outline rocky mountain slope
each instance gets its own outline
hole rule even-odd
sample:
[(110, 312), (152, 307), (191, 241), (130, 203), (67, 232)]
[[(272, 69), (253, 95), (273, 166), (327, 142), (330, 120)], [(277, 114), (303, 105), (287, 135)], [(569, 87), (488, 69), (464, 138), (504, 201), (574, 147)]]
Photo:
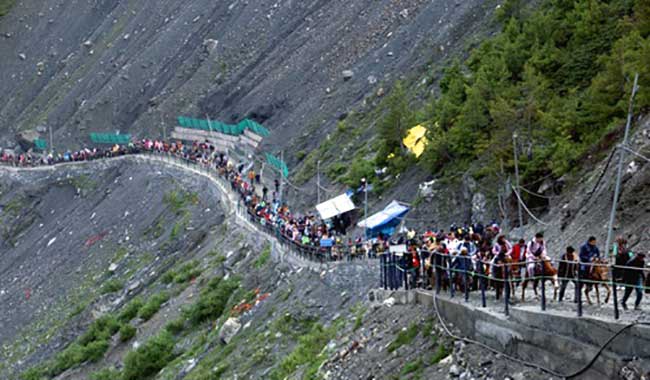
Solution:
[(545, 379), (545, 375), (499, 359), (491, 354), (448, 340), (438, 327), (429, 308), (378, 302), (367, 294), (378, 285), (378, 264), (365, 261), (318, 265), (302, 261), (284, 252), (282, 248), (236, 223), (234, 216), (223, 218), (217, 188), (197, 175), (157, 163), (119, 159), (62, 168), (56, 171), (16, 172), (3, 176), (1, 192), (3, 239), (0, 247), (2, 338), (0, 378), (43, 379), (141, 379), (330, 378), (350, 379), (385, 378), (446, 378), (452, 376), (483, 378), (521, 377)]
[[(334, 127), (336, 119), (362, 104), (367, 96), (386, 89), (397, 78), (439, 64), (453, 51), (461, 51), (464, 44), (487, 23), (496, 2), (444, 0), (428, 1), (268, 1), (264, 0), (219, 2), (196, 0), (187, 2), (135, 0), (113, 1), (74, 1), (54, 4), (30, 0), (17, 1), (9, 13), (0, 20), (0, 80), (3, 84), (0, 96), (0, 132), (4, 146), (11, 145), (7, 139), (17, 132), (36, 129), (45, 136), (46, 127), (53, 129), (55, 146), (78, 146), (88, 142), (88, 132), (120, 130), (142, 136), (162, 136), (162, 124), (170, 131), (180, 114), (233, 122), (248, 117), (263, 123), (274, 132), (267, 143), (274, 148), (312, 149)], [(304, 147), (296, 147), (298, 137), (306, 133), (311, 137)]]

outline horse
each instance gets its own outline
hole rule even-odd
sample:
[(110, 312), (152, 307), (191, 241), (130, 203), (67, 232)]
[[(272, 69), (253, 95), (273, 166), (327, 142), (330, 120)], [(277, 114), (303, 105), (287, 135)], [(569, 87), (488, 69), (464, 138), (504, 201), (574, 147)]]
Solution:
[(608, 284), (609, 271), (607, 259), (598, 258), (594, 260), (593, 265), (589, 271), (586, 279), (590, 281), (586, 286), (584, 291), (586, 299), (589, 305), (592, 304), (589, 293), (594, 286), (596, 293), (597, 304), (600, 305), (599, 285), (603, 285), (606, 289), (607, 293), (604, 303), (607, 304), (611, 293), (611, 290)]
[[(551, 280), (553, 284), (554, 290), (554, 295), (553, 299), (556, 299), (559, 287), (558, 278), (558, 273), (557, 269), (553, 267), (549, 259), (545, 259), (541, 261), (538, 261), (535, 265), (534, 277), (533, 282), (533, 287), (534, 293), (537, 298), (538, 295), (537, 290), (537, 286), (539, 282), (539, 278), (536, 277), (541, 277), (541, 281)], [(521, 301), (524, 302), (525, 300), (525, 291), (527, 287), (529, 281), (531, 281), (530, 275), (527, 267), (521, 287), (522, 291)]]
[[(509, 268), (512, 263), (512, 259), (510, 257), (506, 257), (500, 262), (495, 261), (493, 265), (491, 265), (492, 269), (492, 285), (496, 292), (496, 300), (500, 299), (502, 292), (506, 286), (511, 286), (511, 280), (509, 275), (508, 278), (508, 284), (506, 284), (506, 272), (505, 268)], [(510, 272), (510, 269), (507, 270)]]

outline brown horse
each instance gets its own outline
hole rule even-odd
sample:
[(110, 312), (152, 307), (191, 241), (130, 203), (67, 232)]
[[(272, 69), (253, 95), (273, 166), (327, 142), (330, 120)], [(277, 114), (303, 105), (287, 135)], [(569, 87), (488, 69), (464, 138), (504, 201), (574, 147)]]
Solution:
[(558, 274), (557, 269), (553, 267), (550, 260), (546, 259), (535, 264), (534, 279), (531, 279), (529, 274), (527, 268), (526, 269), (524, 279), (521, 286), (522, 292), (521, 301), (524, 302), (525, 300), (525, 291), (527, 287), (529, 281), (533, 280), (533, 287), (534, 293), (537, 298), (538, 295), (537, 290), (537, 286), (540, 279), (537, 277), (541, 277), (542, 282), (548, 280), (552, 281), (554, 289), (554, 299), (556, 299), (558, 288), (559, 290), (558, 278)]
[(604, 303), (607, 304), (611, 293), (611, 290), (608, 284), (609, 270), (607, 259), (600, 258), (595, 260), (587, 277), (590, 282), (585, 287), (584, 293), (587, 301), (590, 306), (592, 304), (589, 293), (594, 286), (596, 293), (597, 304), (600, 305), (599, 285), (603, 285), (607, 292), (607, 294)]

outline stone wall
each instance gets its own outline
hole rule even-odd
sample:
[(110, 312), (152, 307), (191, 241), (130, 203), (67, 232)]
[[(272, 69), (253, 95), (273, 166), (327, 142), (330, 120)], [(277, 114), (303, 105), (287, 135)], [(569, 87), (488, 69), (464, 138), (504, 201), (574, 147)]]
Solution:
[[(608, 320), (547, 312), (540, 312), (511, 308), (509, 316), (490, 309), (484, 309), (440, 297), (437, 301), (438, 309), (443, 319), (449, 328), (460, 335), (483, 343), (506, 354), (525, 360), (566, 375), (573, 374), (590, 362), (602, 345), (626, 325)], [(579, 378), (590, 379), (613, 379), (626, 372), (623, 368), (632, 364), (641, 374), (650, 371), (650, 327), (638, 325), (628, 329), (612, 341), (601, 354), (593, 365)], [(392, 297), (394, 303), (418, 303), (430, 307), (433, 315), (433, 297), (430, 292), (420, 291), (410, 292), (377, 290), (371, 296), (371, 300), (382, 301)]]

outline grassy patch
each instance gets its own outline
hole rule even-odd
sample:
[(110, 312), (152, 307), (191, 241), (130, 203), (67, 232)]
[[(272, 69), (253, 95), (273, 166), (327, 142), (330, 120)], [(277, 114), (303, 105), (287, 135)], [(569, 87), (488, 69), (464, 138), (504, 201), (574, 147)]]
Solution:
[(120, 323), (115, 317), (108, 315), (100, 318), (93, 322), (85, 333), (76, 341), (68, 346), (53, 359), (44, 365), (38, 367), (32, 368), (20, 375), (23, 380), (28, 380), (41, 379), (45, 377), (54, 377), (69, 369), (87, 361), (94, 362), (98, 361), (102, 358), (109, 347), (111, 338), (120, 328)]
[(186, 211), (182, 213), (182, 218), (175, 223), (171, 230), (169, 239), (172, 240), (176, 239), (179, 235), (187, 226), (189, 222), (190, 214)]
[(73, 178), (69, 180), (70, 185), (71, 185), (77, 189), (91, 191), (97, 188), (97, 183), (89, 177), (85, 175), (80, 175), (80, 176)]
[(25, 205), (25, 201), (27, 200), (21, 196), (15, 196), (8, 202), (4, 205), (3, 209), (3, 213), (7, 213), (7, 215), (15, 216), (19, 214), (21, 210)]
[(443, 359), (450, 355), (451, 354), (451, 350), (445, 345), (444, 344), (440, 344), (432, 356), (429, 361), (429, 365), (434, 365), (438, 363)]
[(255, 269), (260, 269), (266, 265), (266, 264), (269, 260), (271, 256), (271, 245), (267, 244), (263, 249), (257, 259), (255, 260), (254, 265)]
[(353, 308), (352, 312), (355, 314), (354, 331), (357, 331), (362, 325), (364, 316), (366, 311), (363, 305), (359, 304)]
[(193, 192), (182, 191), (178, 191), (174, 190), (169, 192), (164, 195), (163, 199), (164, 203), (168, 205), (174, 213), (178, 215), (182, 214), (185, 210), (188, 205), (197, 205), (199, 202), (199, 198), (197, 193)]
[(413, 323), (405, 330), (400, 331), (394, 341), (390, 343), (388, 347), (388, 351), (392, 353), (399, 348), (404, 345), (410, 344), (418, 334), (419, 330), (417, 324)]
[(15, 2), (15, 0), (0, 0), (0, 17), (4, 16), (4, 15), (8, 14), (8, 13), (14, 4)]
[(155, 239), (156, 239), (163, 235), (163, 234), (165, 230), (165, 221), (163, 217), (159, 216), (154, 222), (154, 223), (145, 230), (144, 235), (146, 236), (150, 236)]
[(405, 364), (401, 371), (401, 375), (404, 376), (408, 375), (412, 373), (419, 373), (423, 371), (423, 363), (421, 359), (417, 359), (417, 360), (409, 362)]
[(193, 279), (197, 277), (201, 274), (201, 270), (198, 267), (200, 263), (196, 260), (192, 260), (181, 267), (178, 271), (170, 270), (168, 271), (162, 276), (161, 281), (166, 284), (173, 283), (181, 284), (186, 283)]
[(294, 373), (300, 368), (306, 368), (302, 378), (310, 379), (315, 378), (319, 367), (328, 356), (322, 350), (335, 335), (337, 328), (336, 324), (327, 328), (313, 321), (311, 327), (307, 333), (298, 338), (298, 343), (292, 352), (270, 373), (269, 378), (273, 380), (282, 380)]
[(100, 290), (100, 294), (105, 294), (117, 292), (123, 289), (124, 285), (124, 282), (120, 280), (116, 279), (112, 279), (107, 281), (101, 286)]

